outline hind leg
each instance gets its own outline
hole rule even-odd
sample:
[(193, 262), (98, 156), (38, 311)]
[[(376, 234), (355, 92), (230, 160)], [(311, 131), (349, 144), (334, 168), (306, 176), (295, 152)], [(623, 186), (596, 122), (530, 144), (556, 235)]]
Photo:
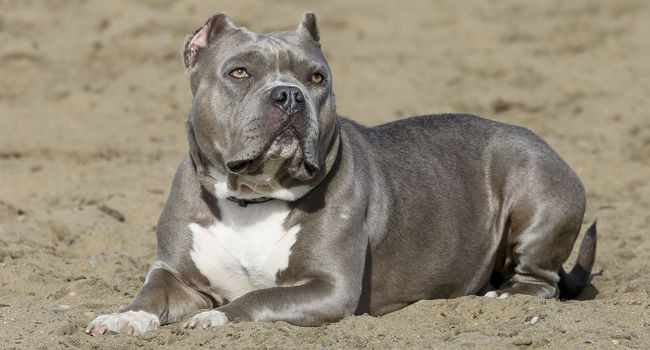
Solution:
[(484, 296), (496, 298), (505, 298), (514, 294), (523, 294), (536, 296), (544, 298), (552, 298), (558, 296), (557, 284), (559, 280), (558, 272), (570, 254), (574, 243), (579, 231), (582, 219), (582, 211), (580, 207), (568, 211), (557, 209), (563, 207), (547, 202), (537, 202), (545, 208), (531, 208), (527, 206), (527, 211), (513, 212), (510, 229), (507, 238), (506, 256), (504, 266), (500, 267), (504, 281), (497, 290), (488, 292)]

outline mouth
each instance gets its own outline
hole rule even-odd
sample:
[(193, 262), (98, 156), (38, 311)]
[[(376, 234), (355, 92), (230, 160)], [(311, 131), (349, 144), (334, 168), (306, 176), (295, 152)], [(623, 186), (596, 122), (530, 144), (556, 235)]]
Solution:
[(305, 146), (301, 140), (297, 131), (288, 123), (272, 135), (269, 140), (261, 149), (258, 155), (244, 159), (234, 160), (226, 162), (226, 167), (230, 173), (237, 175), (250, 174), (255, 172), (268, 160), (284, 160), (288, 162), (287, 169), (290, 175), (295, 178), (302, 180), (309, 180), (318, 172), (319, 168), (316, 162), (310, 161), (306, 159), (304, 149)]

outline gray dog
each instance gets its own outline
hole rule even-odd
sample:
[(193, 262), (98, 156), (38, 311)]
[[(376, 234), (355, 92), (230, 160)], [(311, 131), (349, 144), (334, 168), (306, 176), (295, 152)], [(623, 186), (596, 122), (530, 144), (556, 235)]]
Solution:
[(317, 326), (356, 314), (382, 315), (423, 299), (448, 298), (475, 294), (499, 298), (518, 293), (548, 298), (574, 296), (587, 285), (595, 254), (596, 231), (594, 222), (584, 238), (576, 265), (569, 275), (562, 270), (581, 228), (585, 207), (585, 192), (579, 178), (545, 142), (525, 128), (495, 122), (469, 115), (429, 115), (368, 128), (337, 115), (330, 69), (321, 50), (315, 16), (306, 12), (296, 31), (258, 34), (237, 26), (225, 15), (217, 14), (184, 41), (183, 61), (194, 98), (187, 123), (189, 151), (177, 170), (169, 198), (157, 226), (158, 256), (136, 298), (120, 312), (95, 318), (85, 332), (95, 335), (118, 332), (137, 335), (180, 320), (201, 309), (211, 309), (188, 318), (185, 328), (206, 328), (234, 322), (279, 320), (302, 326)]

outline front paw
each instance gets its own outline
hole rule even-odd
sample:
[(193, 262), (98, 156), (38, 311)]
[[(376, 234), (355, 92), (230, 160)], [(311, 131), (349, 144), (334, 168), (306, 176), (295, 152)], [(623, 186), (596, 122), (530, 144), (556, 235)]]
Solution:
[(88, 326), (85, 331), (86, 333), (94, 336), (109, 333), (123, 333), (135, 336), (140, 335), (152, 329), (158, 329), (160, 325), (158, 317), (150, 313), (143, 311), (126, 311), (128, 312), (116, 313), (108, 315), (101, 315), (94, 319)]
[(191, 329), (196, 329), (201, 328), (206, 329), (215, 326), (219, 326), (224, 325), (228, 323), (228, 319), (224, 312), (214, 310), (210, 310), (198, 314), (192, 317), (184, 324), (184, 328)]

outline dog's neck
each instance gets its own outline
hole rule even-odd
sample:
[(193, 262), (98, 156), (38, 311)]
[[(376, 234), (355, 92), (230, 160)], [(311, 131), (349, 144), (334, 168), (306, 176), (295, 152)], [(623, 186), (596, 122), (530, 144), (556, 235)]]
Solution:
[[(323, 154), (327, 155), (323, 161), (324, 166), (319, 175), (306, 182), (302, 182), (292, 179), (281, 182), (274, 178), (264, 178), (256, 176), (230, 174), (203, 155), (197, 143), (191, 123), (188, 122), (188, 139), (190, 147), (189, 154), (202, 187), (217, 198), (223, 198), (236, 202), (242, 206), (255, 203), (262, 203), (272, 199), (277, 199), (287, 201), (294, 201), (304, 196), (320, 183), (330, 171), (338, 156), (340, 144), (339, 122), (337, 120)], [(278, 162), (277, 167), (281, 166), (282, 162)]]

